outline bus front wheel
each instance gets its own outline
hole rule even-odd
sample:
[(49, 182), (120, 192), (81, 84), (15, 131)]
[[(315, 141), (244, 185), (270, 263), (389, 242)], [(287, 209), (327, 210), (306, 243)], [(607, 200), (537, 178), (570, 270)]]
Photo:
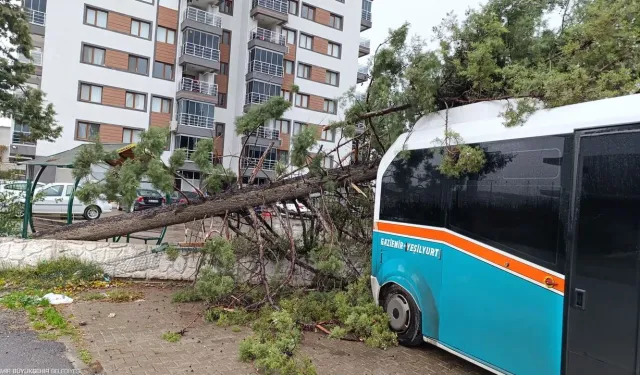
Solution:
[(392, 285), (386, 290), (384, 301), (384, 308), (389, 318), (391, 329), (398, 334), (398, 341), (401, 345), (408, 346), (417, 346), (423, 342), (421, 331), (421, 314), (413, 298), (402, 288), (397, 285)]

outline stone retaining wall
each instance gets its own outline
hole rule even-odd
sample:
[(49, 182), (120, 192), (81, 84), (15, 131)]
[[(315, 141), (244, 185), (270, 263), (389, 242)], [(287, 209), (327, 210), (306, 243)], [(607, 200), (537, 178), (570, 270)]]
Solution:
[(153, 253), (152, 249), (156, 248), (156, 245), (151, 245), (82, 241), (34, 240), (27, 240), (11, 238), (0, 238), (0, 265), (13, 267), (32, 266), (42, 261), (65, 257), (76, 258), (86, 261), (94, 262), (102, 266), (105, 272), (112, 277), (147, 279), (180, 280), (192, 280), (196, 270), (197, 254), (182, 254), (174, 261), (169, 260), (164, 252)]

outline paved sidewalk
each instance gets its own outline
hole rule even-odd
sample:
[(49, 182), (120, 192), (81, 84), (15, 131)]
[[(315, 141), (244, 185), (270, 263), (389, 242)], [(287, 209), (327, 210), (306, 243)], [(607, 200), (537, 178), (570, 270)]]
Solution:
[[(229, 328), (224, 328), (202, 321), (202, 304), (174, 304), (170, 302), (173, 289), (140, 288), (145, 294), (145, 301), (126, 303), (91, 302), (78, 301), (64, 308), (65, 312), (72, 315), (75, 324), (83, 321), (87, 323), (82, 328), (89, 351), (101, 364), (107, 374), (134, 374), (138, 375), (155, 374), (257, 374), (252, 365), (238, 361), (238, 342), (251, 333), (248, 328), (243, 328), (241, 332), (235, 333)], [(439, 374), (448, 375), (489, 374), (484, 371), (439, 349), (426, 345), (416, 349), (397, 347), (385, 351), (369, 348), (361, 343), (331, 340), (321, 334), (305, 333), (302, 350), (309, 355), (316, 366), (319, 374)], [(172, 343), (164, 341), (161, 337), (164, 332), (180, 330), (192, 324), (180, 342)], [(108, 318), (109, 313), (116, 313), (115, 317)]]

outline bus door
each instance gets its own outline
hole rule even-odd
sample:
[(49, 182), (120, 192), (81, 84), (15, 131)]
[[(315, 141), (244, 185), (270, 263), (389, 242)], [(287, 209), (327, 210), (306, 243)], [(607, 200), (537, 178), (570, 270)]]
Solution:
[(567, 375), (620, 375), (639, 374), (638, 365), (639, 276), (640, 224), (640, 128), (620, 128), (594, 130), (576, 133), (578, 152), (578, 161), (574, 192), (572, 249), (569, 286), (566, 291), (566, 353), (565, 362)]

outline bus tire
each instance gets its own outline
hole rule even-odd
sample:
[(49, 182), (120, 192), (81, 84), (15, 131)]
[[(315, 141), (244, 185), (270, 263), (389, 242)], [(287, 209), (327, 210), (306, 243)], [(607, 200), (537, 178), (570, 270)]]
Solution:
[(414, 300), (409, 293), (399, 286), (394, 284), (387, 289), (384, 296), (384, 303), (383, 307), (389, 318), (390, 322), (390, 328), (397, 333), (399, 343), (404, 346), (417, 346), (424, 342), (421, 331), (421, 314)]

